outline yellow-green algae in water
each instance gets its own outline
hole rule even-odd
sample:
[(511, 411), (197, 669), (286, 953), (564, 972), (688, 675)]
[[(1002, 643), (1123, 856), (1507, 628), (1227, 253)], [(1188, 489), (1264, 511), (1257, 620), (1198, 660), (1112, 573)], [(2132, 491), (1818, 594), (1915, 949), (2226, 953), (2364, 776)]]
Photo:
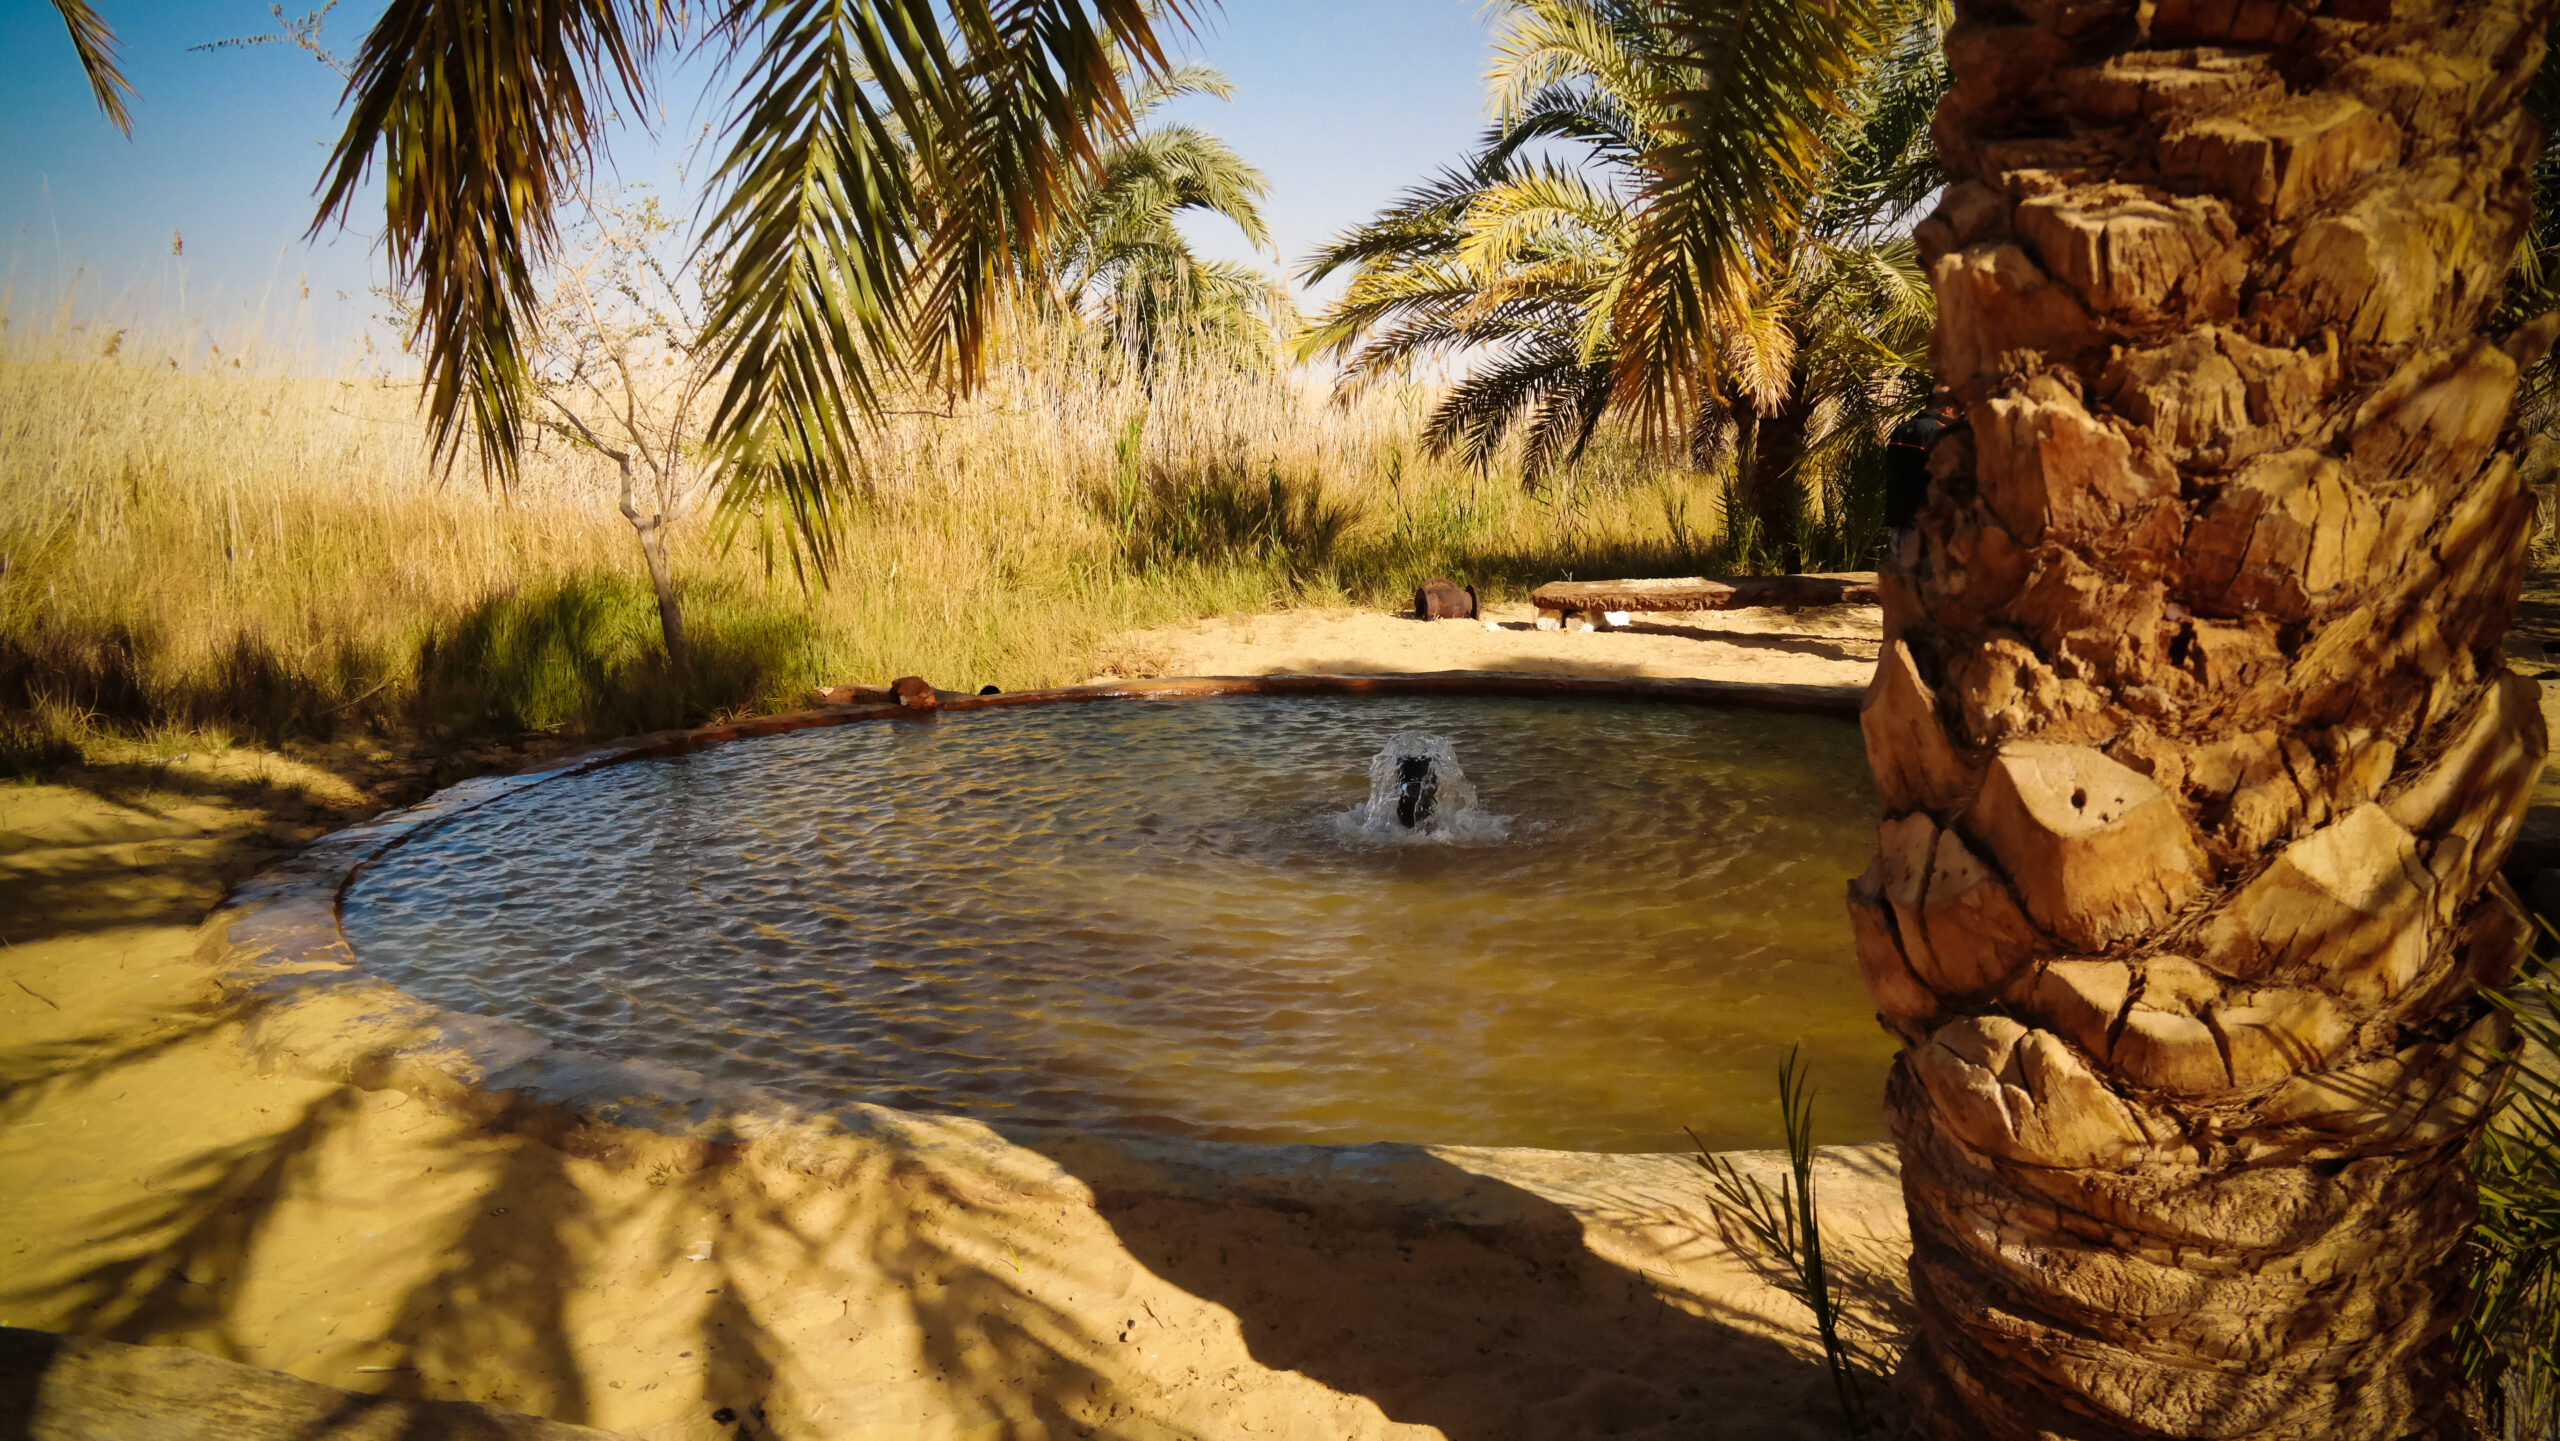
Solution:
[[(1787, 1046), (1802, 1043), (1823, 1094), (1824, 1140), (1876, 1139), (1890, 1043), (1876, 1025), (1850, 949), (1842, 889), (1871, 849), (1873, 800), (1852, 722), (1647, 703), (1405, 698), (1220, 700), (1059, 706), (797, 732), (553, 781), (428, 832), (365, 872), (346, 902), (345, 926), (367, 967), (437, 1004), (504, 1017), (577, 1047), (762, 1083), (822, 1105), (865, 1101), (1017, 1124), (1243, 1141), (1400, 1141), (1632, 1151), (1684, 1148), (1683, 1125), (1715, 1147), (1776, 1143), (1772, 1072)], [(1477, 815), (1452, 836), (1419, 840), (1358, 822), (1372, 756), (1399, 730), (1445, 738), (1477, 793)]]

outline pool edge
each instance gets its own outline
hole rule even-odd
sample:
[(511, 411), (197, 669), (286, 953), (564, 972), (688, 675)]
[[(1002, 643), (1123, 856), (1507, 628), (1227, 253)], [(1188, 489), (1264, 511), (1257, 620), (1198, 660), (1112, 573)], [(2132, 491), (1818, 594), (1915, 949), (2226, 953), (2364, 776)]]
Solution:
[[(544, 782), (627, 762), (806, 729), (974, 710), (1095, 701), (1306, 695), (1468, 695), (1647, 700), (1854, 717), (1862, 688), (1674, 679), (1462, 672), (1168, 678), (975, 696), (939, 695), (935, 706), (839, 705), (625, 738), (506, 774), (460, 782), (417, 803), (327, 835), (237, 885), (202, 923), (196, 956), (242, 1021), (244, 1043), (259, 1065), (369, 1090), (396, 1090), (487, 1129), (526, 1136), (583, 1159), (702, 1169), (749, 1147), (786, 1147), (818, 1174), (882, 1151), (953, 1162), (1017, 1192), (1238, 1202), (1317, 1212), (1365, 1225), (1551, 1226), (1549, 1201), (1582, 1215), (1593, 1196), (1667, 1187), (1697, 1173), (1688, 1156), (1385, 1143), (1358, 1145), (1123, 1139), (1064, 1129), (994, 1128), (973, 1120), (862, 1103), (818, 1109), (766, 1087), (716, 1080), (677, 1066), (615, 1059), (561, 1045), (510, 1021), (433, 1006), (364, 968), (338, 926), (341, 897), (373, 860), (447, 820)], [(1834, 1184), (1899, 1189), (1899, 1167), (1889, 1142), (1822, 1148), (1821, 1169)], [(1774, 1152), (1737, 1152), (1749, 1170), (1776, 1172)]]

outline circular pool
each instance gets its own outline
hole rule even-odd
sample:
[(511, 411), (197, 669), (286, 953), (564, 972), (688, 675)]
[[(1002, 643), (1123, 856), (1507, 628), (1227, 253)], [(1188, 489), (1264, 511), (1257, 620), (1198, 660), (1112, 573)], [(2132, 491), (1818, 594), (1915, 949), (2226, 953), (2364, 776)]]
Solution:
[[(1243, 1141), (1404, 1141), (1631, 1151), (1684, 1148), (1684, 1125), (1716, 1147), (1775, 1144), (1774, 1065), (1801, 1042), (1824, 1095), (1822, 1140), (1872, 1140), (1891, 1043), (1877, 1027), (1850, 949), (1841, 888), (1869, 853), (1874, 812), (1856, 725), (1843, 719), (1629, 702), (1403, 697), (1182, 700), (946, 713), (926, 721), (833, 726), (625, 763), (546, 781), (424, 829), (366, 867), (342, 897), (341, 927), (369, 971), (436, 1005), (505, 1018), (569, 1046), (767, 1085), (822, 1105), (864, 1101), (1008, 1124)], [(1371, 808), (1372, 760), (1398, 732), (1424, 739), (1464, 771), (1457, 808), (1409, 831)]]

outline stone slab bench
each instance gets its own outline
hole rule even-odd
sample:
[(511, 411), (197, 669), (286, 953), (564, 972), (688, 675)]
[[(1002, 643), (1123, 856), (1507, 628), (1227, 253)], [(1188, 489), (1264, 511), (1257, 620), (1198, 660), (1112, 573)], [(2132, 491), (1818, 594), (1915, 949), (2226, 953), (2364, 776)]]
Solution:
[(1821, 606), (1881, 604), (1874, 572), (1719, 578), (1706, 577), (1549, 583), (1532, 593), (1540, 629), (1555, 630), (1577, 615), (1595, 628), (1613, 628), (1607, 618), (1610, 614), (1716, 611), (1767, 608), (1796, 609)]

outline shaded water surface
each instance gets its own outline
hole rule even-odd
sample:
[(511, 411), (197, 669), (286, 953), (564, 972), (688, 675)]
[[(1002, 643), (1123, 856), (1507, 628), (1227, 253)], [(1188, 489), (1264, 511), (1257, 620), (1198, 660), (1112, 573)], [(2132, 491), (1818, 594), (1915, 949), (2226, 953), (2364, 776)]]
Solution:
[[(1775, 1144), (1772, 1069), (1790, 1042), (1814, 1059), (1827, 1140), (1875, 1139), (1888, 1044), (1873, 1019), (1850, 949), (1841, 889), (1870, 850), (1872, 799), (1852, 722), (1636, 703), (1429, 699), (1204, 699), (1059, 706), (801, 731), (549, 782), (430, 831), (366, 871), (345, 902), (344, 927), (369, 969), (436, 1004), (508, 1018), (576, 1047), (764, 1083), (816, 1102), (866, 1101), (1013, 1122), (1248, 1141), (1410, 1141), (1609, 1150), (1679, 1149), (1685, 1124), (1714, 1146)], [(1447, 738), (1488, 822), (1426, 843), (1389, 843), (1349, 815), (1368, 797), (1370, 758), (1400, 729)]]

